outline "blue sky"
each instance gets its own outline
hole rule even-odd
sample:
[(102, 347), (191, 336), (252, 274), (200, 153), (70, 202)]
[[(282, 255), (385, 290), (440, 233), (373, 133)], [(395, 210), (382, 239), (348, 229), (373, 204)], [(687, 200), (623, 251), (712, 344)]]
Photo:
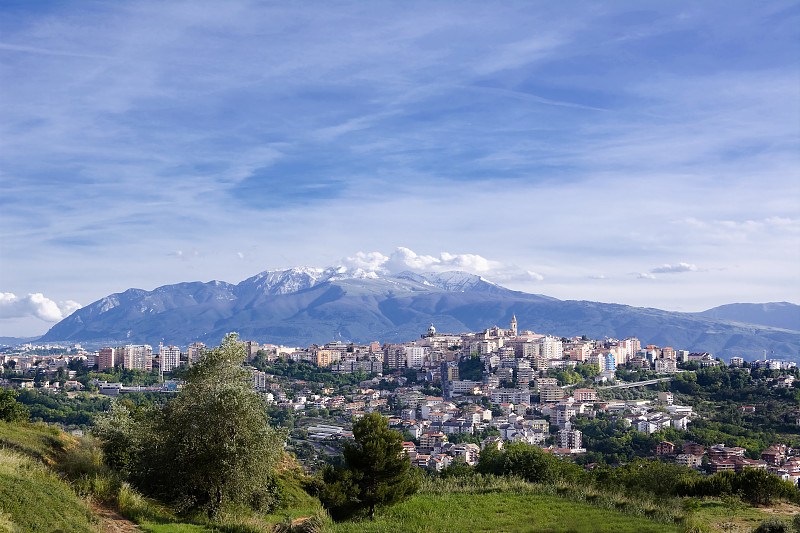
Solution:
[(800, 301), (800, 4), (795, 2), (3, 2), (0, 16), (0, 336), (39, 335), (75, 307), (132, 287), (148, 289), (174, 282), (219, 279), (235, 283), (262, 270), (301, 265), (324, 267), (339, 264), (389, 270), (404, 268), (465, 269), (512, 288), (568, 299), (586, 299), (693, 312), (731, 302)]

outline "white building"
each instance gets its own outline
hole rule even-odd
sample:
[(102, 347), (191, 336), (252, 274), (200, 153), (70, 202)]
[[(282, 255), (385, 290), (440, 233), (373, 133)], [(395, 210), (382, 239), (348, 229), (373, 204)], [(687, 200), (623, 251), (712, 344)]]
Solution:
[(535, 341), (539, 344), (539, 355), (546, 359), (561, 359), (563, 356), (563, 344), (560, 338), (553, 337), (553, 336), (548, 335)]
[(174, 346), (166, 346), (160, 345), (159, 354), (159, 363), (161, 372), (170, 372), (175, 368), (180, 367), (180, 357), (181, 353), (179, 348)]
[(426, 349), (421, 346), (405, 346), (406, 367), (411, 368), (422, 368), (425, 361)]

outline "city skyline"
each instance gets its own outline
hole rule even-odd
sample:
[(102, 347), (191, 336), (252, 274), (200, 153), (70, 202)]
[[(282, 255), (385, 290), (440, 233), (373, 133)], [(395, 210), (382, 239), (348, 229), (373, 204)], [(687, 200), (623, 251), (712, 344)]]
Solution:
[(799, 7), (796, 2), (738, 3), (721, 2), (509, 3), (358, 3), (66, 3), (9, 3), (0, 8), (0, 178), (3, 184), (0, 217), (0, 336), (37, 336), (77, 307), (132, 287), (147, 289), (184, 281), (240, 281), (266, 269), (341, 266), (384, 272), (405, 270), (465, 270), (509, 288), (566, 299), (592, 300), (694, 312), (731, 302), (800, 301), (800, 125)]

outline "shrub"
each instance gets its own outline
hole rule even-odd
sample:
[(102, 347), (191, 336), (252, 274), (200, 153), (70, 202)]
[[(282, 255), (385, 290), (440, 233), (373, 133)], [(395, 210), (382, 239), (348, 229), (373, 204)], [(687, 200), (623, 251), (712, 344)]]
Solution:
[(752, 533), (792, 533), (792, 526), (786, 521), (773, 517), (762, 522)]

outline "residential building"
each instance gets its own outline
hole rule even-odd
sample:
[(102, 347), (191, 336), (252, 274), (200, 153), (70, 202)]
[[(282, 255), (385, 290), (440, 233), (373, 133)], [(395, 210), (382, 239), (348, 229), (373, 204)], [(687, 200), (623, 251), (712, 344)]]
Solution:
[(682, 453), (697, 456), (702, 456), (705, 454), (705, 450), (702, 445), (695, 442), (687, 442), (682, 447)]
[(685, 453), (676, 455), (676, 463), (685, 466), (693, 468), (699, 468), (702, 464), (703, 455), (695, 455)]
[(98, 371), (102, 372), (104, 370), (108, 369), (112, 369), (115, 365), (114, 349), (110, 347), (104, 347), (99, 350), (97, 359), (97, 363)]
[(593, 402), (597, 401), (597, 394), (595, 389), (576, 389), (573, 394), (575, 402), (579, 402), (583, 403), (588, 402)]
[(658, 402), (665, 405), (673, 405), (674, 397), (673, 393), (668, 391), (663, 391), (658, 393)]
[(149, 345), (128, 345), (124, 347), (123, 365), (125, 369), (132, 369), (141, 370), (149, 372), (152, 371), (152, 364), (153, 360), (152, 347)]
[(560, 447), (571, 450), (582, 449), (582, 434), (580, 430), (566, 429), (561, 429), (558, 434)]
[(204, 343), (197, 342), (190, 344), (187, 350), (187, 360), (189, 365), (193, 364), (199, 361), (201, 357), (205, 354), (206, 350), (206, 346)]
[(421, 346), (406, 346), (404, 347), (406, 362), (406, 366), (409, 368), (414, 368), (418, 369), (423, 367), (425, 361), (426, 349)]
[(561, 388), (557, 387), (545, 387), (539, 390), (540, 398), (540, 402), (545, 403), (551, 403), (560, 402), (564, 397), (564, 392)]
[(386, 343), (383, 348), (383, 364), (384, 368), (393, 369), (399, 369), (405, 367), (405, 347), (401, 345), (390, 344)]
[(509, 403), (515, 403), (513, 404), (523, 403), (530, 404), (530, 389), (494, 389), (492, 392), (492, 403), (496, 404)]
[(170, 345), (165, 347), (162, 343), (159, 346), (159, 367), (161, 372), (171, 372), (174, 368), (178, 368), (180, 365), (180, 354), (181, 356), (180, 348)]
[(654, 368), (655, 372), (659, 374), (668, 373), (675, 373), (677, 370), (676, 360), (672, 359), (657, 359), (654, 363)]
[(553, 336), (548, 335), (541, 338), (536, 341), (539, 345), (540, 357), (547, 359), (561, 359), (563, 356), (563, 345), (561, 339)]
[(667, 441), (661, 441), (656, 447), (655, 452), (657, 456), (671, 455), (675, 452), (675, 447), (674, 443)]

